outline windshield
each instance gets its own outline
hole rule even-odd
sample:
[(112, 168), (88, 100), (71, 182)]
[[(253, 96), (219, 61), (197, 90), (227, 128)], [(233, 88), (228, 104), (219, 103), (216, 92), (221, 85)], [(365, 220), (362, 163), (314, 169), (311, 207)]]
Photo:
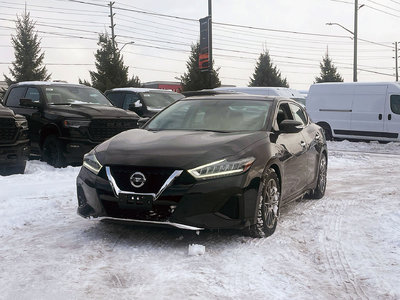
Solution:
[(156, 131), (161, 130), (184, 130), (207, 131), (225, 132), (244, 131), (255, 131), (260, 130), (264, 127), (271, 103), (270, 101), (236, 100), (206, 100), (187, 100), (179, 101), (160, 113), (148, 124), (147, 129)]
[(183, 95), (178, 93), (172, 92), (144, 92), (146, 93), (142, 93), (143, 97), (145, 103), (148, 108), (161, 109), (169, 105), (175, 101), (180, 99), (184, 97)]
[(112, 106), (108, 99), (104, 96), (97, 90), (93, 88), (88, 87), (70, 86), (64, 85), (66, 86), (49, 86), (43, 88), (45, 93), (48, 104), (53, 105), (59, 105), (82, 104), (92, 104), (108, 106)]

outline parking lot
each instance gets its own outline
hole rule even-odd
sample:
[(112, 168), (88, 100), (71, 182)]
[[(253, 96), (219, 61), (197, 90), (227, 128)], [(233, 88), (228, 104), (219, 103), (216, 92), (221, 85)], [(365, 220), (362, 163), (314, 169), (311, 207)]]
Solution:
[[(198, 298), (225, 299), (230, 298), (313, 299), (399, 299), (400, 253), (400, 144), (353, 143), (345, 142), (329, 142), (328, 186), (325, 197), (320, 200), (299, 200), (285, 207), (282, 211), (277, 230), (273, 236), (265, 239), (252, 239), (234, 231), (194, 232), (175, 229), (154, 228), (115, 224), (83, 219), (76, 214), (76, 201), (75, 180), (80, 168), (72, 167), (57, 170), (40, 161), (28, 161), (27, 174), (0, 177), (0, 289), (5, 299), (123, 299)], [(198, 256), (188, 256), (188, 247), (191, 243), (205, 246), (205, 254)]]

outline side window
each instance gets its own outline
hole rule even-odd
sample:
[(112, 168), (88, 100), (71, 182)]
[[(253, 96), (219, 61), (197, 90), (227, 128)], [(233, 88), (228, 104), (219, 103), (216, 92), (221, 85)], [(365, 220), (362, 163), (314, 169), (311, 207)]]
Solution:
[(391, 111), (395, 114), (400, 114), (400, 95), (391, 95), (390, 99), (390, 103)]
[(11, 90), (7, 98), (6, 102), (6, 106), (15, 107), (20, 107), (19, 101), (24, 97), (25, 92), (26, 88), (24, 87), (16, 87)]
[(289, 105), (291, 109), (294, 120), (301, 122), (304, 126), (307, 125), (307, 118), (304, 112), (298, 105), (290, 104)]
[(114, 93), (110, 93), (105, 96), (111, 101), (111, 103), (115, 106), (121, 108), (123, 107), (124, 99), (125, 94), (124, 93), (116, 92)]
[(123, 107), (126, 110), (128, 110), (130, 105), (141, 99), (140, 98), (139, 95), (138, 95), (134, 93), (128, 93), (125, 95), (125, 99)]
[(284, 104), (280, 104), (277, 115), (277, 125), (279, 126), (282, 121), (285, 120), (293, 120), (292, 114), (288, 103), (282, 103)]
[(38, 89), (33, 87), (29, 87), (31, 88), (28, 88), (25, 98), (30, 99), (34, 102), (39, 103), (40, 101), (40, 94)]

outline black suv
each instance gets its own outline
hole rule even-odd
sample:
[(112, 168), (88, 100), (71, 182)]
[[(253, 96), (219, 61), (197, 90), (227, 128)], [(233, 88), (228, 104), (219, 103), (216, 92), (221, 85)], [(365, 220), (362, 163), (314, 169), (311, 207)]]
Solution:
[(141, 117), (151, 117), (174, 102), (183, 98), (183, 95), (169, 90), (140, 88), (133, 88), (129, 87), (127, 88), (116, 88), (111, 90), (107, 90), (105, 94), (115, 106), (128, 110), (134, 111), (136, 113)]
[(28, 125), (26, 119), (20, 115), (15, 115), (13, 111), (5, 107), (0, 104), (0, 175), (7, 175), (17, 173), (24, 173), (26, 162), (29, 155)]
[(22, 82), (9, 86), (3, 101), (5, 106), (11, 108), (14, 112), (25, 116), (28, 121), (32, 153), (40, 155), (43, 160), (56, 167), (62, 167), (68, 164), (82, 163), (83, 155), (91, 150), (94, 146), (123, 131), (137, 127), (138, 118), (137, 114), (114, 107), (106, 97), (96, 89), (82, 85), (54, 82)]

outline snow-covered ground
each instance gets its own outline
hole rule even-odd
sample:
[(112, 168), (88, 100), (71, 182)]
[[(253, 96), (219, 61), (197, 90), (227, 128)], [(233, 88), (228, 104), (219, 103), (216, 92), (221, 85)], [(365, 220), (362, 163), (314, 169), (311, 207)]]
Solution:
[(301, 200), (284, 207), (276, 233), (267, 239), (251, 239), (233, 231), (196, 233), (175, 229), (164, 229), (115, 224), (83, 219), (76, 215), (75, 179), (80, 168), (55, 169), (39, 161), (29, 161), (26, 175), (0, 177), (0, 299), (7, 299), (249, 299), (400, 299), (400, 144), (354, 143), (345, 142), (329, 142), (329, 168), (327, 194), (322, 200)]

